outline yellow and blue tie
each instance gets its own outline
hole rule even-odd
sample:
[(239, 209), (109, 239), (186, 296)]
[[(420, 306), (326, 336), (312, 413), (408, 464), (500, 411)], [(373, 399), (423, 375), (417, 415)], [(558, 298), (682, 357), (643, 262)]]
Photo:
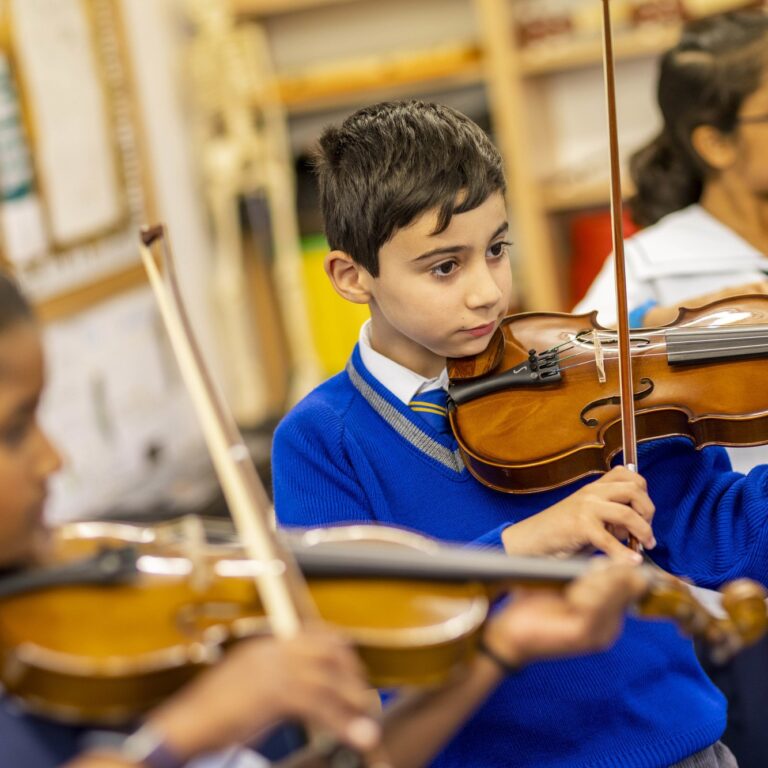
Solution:
[(419, 393), (409, 402), (409, 407), (423, 419), (435, 430), (442, 434), (450, 434), (451, 430), (447, 410), (447, 392), (441, 388)]

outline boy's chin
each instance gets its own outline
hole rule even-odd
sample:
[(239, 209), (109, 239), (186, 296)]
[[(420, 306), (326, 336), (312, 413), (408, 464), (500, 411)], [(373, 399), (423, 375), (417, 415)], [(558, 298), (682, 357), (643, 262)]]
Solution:
[(482, 354), (488, 348), (493, 334), (478, 338), (468, 338), (460, 344), (457, 344), (451, 353), (445, 356), (449, 358), (457, 358), (470, 357)]

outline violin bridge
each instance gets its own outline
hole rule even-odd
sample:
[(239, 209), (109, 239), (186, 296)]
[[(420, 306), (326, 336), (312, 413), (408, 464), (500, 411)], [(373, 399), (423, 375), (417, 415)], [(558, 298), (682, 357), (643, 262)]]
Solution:
[(607, 379), (605, 371), (604, 356), (603, 348), (600, 339), (598, 330), (593, 330), (591, 334), (595, 357), (595, 361), (599, 383), (604, 384)]

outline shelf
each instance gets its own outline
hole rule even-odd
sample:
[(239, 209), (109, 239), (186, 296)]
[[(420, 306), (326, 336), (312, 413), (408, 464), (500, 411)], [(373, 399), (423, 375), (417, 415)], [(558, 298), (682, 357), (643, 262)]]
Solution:
[(46, 299), (35, 303), (35, 313), (42, 322), (49, 322), (66, 318), (91, 307), (95, 304), (118, 295), (128, 290), (146, 284), (146, 274), (144, 268), (141, 264), (133, 265), (90, 283), (60, 294), (50, 299)]
[(235, 14), (242, 16), (260, 17), (283, 14), (315, 8), (346, 3), (356, 2), (359, 0), (231, 0), (231, 7)]
[[(458, 43), (425, 50), (370, 56), (318, 65), (304, 72), (288, 73), (279, 76), (278, 85), (282, 101), (291, 114), (345, 106), (363, 96), (367, 100), (408, 95), (431, 86), (450, 88), (481, 82), (483, 51), (478, 43)], [(525, 75), (532, 76), (599, 64), (602, 58), (602, 49), (599, 39), (523, 52), (520, 65)], [(618, 60), (658, 54), (673, 45), (679, 36), (679, 25), (649, 26), (615, 38), (615, 52)]]
[(481, 82), (482, 52), (476, 44), (466, 43), (413, 52), (372, 56), (342, 61), (315, 67), (302, 73), (286, 74), (279, 77), (278, 86), (282, 101), (290, 113), (297, 113), (325, 109), (347, 105), (358, 97), (364, 96), (366, 101), (391, 96), (402, 96), (422, 89), (426, 86), (459, 87)]
[[(602, 39), (596, 38), (582, 41), (555, 43), (523, 51), (521, 55), (521, 69), (525, 75), (533, 76), (595, 65), (602, 61)], [(614, 53), (617, 60), (637, 58), (659, 54), (676, 44), (679, 38), (681, 28), (679, 24), (653, 25), (649, 24), (629, 32), (615, 34), (614, 42)]]
[[(582, 183), (541, 184), (541, 195), (542, 203), (546, 211), (554, 213), (590, 208), (608, 206), (610, 202), (610, 192), (608, 180), (600, 180)], [(634, 192), (632, 184), (628, 179), (623, 182), (623, 197), (626, 201)]]

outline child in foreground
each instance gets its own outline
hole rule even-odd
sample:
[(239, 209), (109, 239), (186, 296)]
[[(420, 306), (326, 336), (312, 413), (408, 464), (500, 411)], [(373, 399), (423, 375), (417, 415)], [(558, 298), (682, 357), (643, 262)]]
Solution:
[[(638, 573), (622, 568), (586, 576), (562, 594), (538, 594), (520, 598), (493, 617), (485, 627), (484, 642), (490, 655), (479, 655), (461, 677), (409, 704), (406, 712), (380, 727), (368, 714), (369, 692), (363, 668), (347, 640), (331, 629), (309, 628), (291, 640), (259, 639), (243, 641), (225, 656), (221, 664), (205, 672), (149, 715), (137, 733), (114, 747), (78, 756), (88, 735), (85, 728), (60, 724), (25, 713), (10, 698), (0, 693), (0, 742), (3, 752), (2, 764), (20, 768), (53, 768), (72, 758), (67, 768), (109, 768), (124, 766), (175, 768), (200, 755), (254, 740), (283, 719), (297, 719), (327, 731), (342, 743), (364, 752), (383, 742), (395, 766), (421, 766), (502, 680), (505, 664), (517, 666), (533, 659), (604, 648), (617, 635), (626, 605), (643, 593), (646, 580)], [(44, 385), (44, 366), (40, 332), (28, 304), (10, 279), (0, 272), (0, 571), (29, 567), (44, 561), (49, 533), (42, 519), (49, 477), (59, 468), (60, 458), (37, 421), (37, 409)], [(229, 756), (225, 768), (241, 765)], [(256, 758), (245, 758), (250, 767)]]

